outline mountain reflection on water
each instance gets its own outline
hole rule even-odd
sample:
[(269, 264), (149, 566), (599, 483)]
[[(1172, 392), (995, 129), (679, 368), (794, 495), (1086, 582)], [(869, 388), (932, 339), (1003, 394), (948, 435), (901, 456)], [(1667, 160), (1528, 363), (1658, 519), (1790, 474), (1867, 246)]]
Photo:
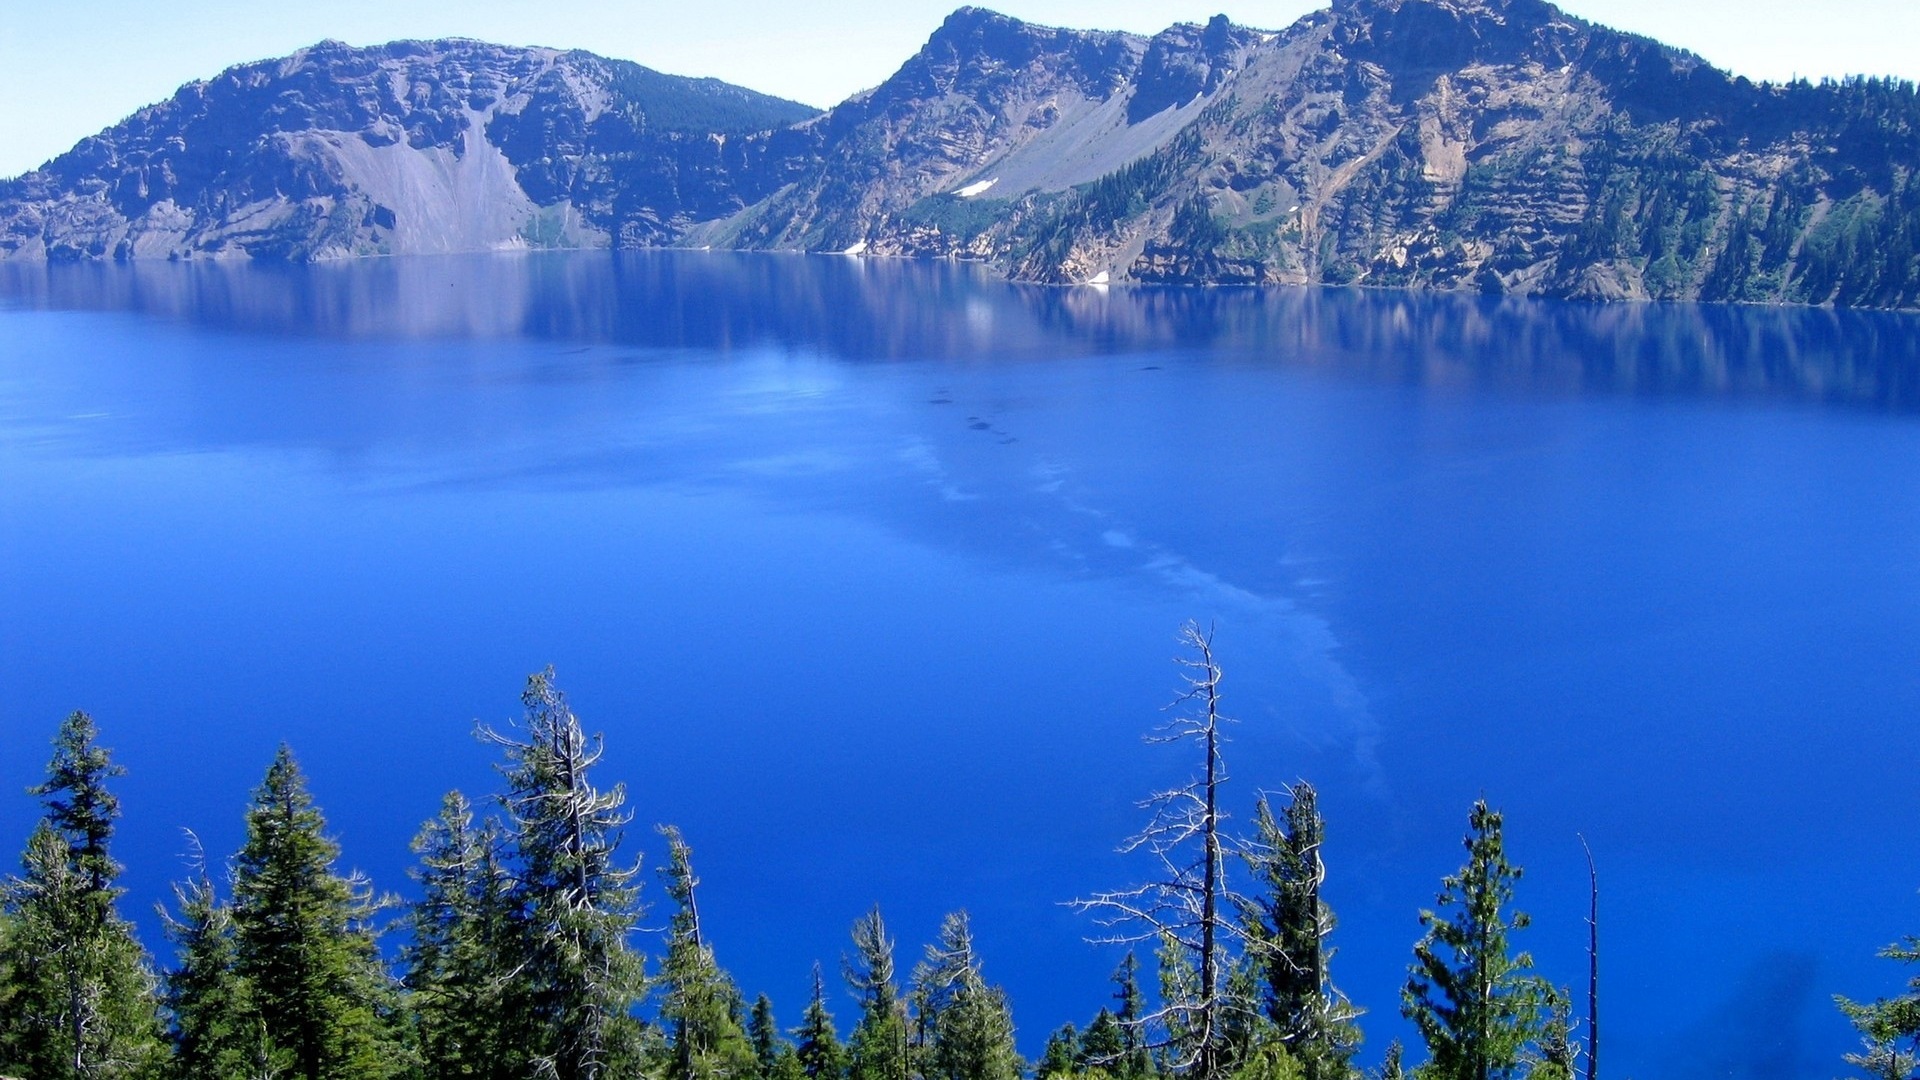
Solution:
[(1920, 321), (1907, 316), (1831, 309), (1634, 303), (1587, 304), (1379, 290), (1140, 287), (1030, 287), (1001, 283), (976, 266), (952, 262), (704, 252), (648, 251), (413, 258), (307, 265), (143, 262), (120, 266), (0, 264), (0, 302), (52, 309), (135, 311), (233, 330), (360, 338), (542, 338), (663, 349), (718, 349), (803, 345), (845, 360), (1035, 357), (1190, 347), (1428, 385), (1469, 384), (1555, 391), (1774, 397), (1912, 411), (1920, 400)]

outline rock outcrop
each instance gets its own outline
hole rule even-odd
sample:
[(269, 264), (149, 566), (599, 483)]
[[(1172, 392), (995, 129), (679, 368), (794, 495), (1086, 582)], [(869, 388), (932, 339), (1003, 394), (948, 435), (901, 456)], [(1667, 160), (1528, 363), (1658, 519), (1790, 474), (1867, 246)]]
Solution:
[(691, 223), (734, 212), (780, 186), (777, 139), (763, 134), (814, 114), (812, 109), (712, 80), (684, 79), (584, 53), (453, 41), (401, 42), (367, 50), (326, 42), (279, 60), (243, 65), (190, 85), (25, 176), (0, 185), (0, 254), (54, 259), (243, 256), (300, 259), (481, 250), (525, 246), (597, 246), (669, 242)]
[[(975, 9), (958, 12), (893, 81), (811, 123), (836, 130), (826, 156), (799, 186), (740, 216), (748, 228), (705, 230), (740, 244), (982, 258), (1021, 280), (1237, 284), (1346, 283), (1600, 299), (1653, 298), (1920, 306), (1920, 100), (1911, 84), (1882, 80), (1760, 86), (1716, 70), (1693, 55), (1575, 19), (1542, 0), (1344, 0), (1275, 34), (1228, 25), (1178, 26), (1151, 39), (1041, 29)], [(965, 136), (940, 142), (920, 134), (928, 127)]]

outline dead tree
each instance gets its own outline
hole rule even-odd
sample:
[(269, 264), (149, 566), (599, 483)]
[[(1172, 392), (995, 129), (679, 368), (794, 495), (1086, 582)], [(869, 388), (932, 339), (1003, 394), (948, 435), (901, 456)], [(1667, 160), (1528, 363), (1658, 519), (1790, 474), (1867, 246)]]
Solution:
[(1584, 838), (1580, 836), (1590, 872), (1590, 909), (1587, 921), (1589, 928), (1589, 975), (1588, 1002), (1589, 1008), (1586, 1080), (1596, 1080), (1599, 1040), (1598, 1017), (1599, 973), (1598, 958), (1598, 896), (1597, 871), (1591, 850)]
[(1142, 1044), (1168, 1053), (1167, 1065), (1176, 1072), (1207, 1080), (1219, 1072), (1232, 1021), (1252, 1009), (1229, 990), (1227, 952), (1242, 934), (1234, 916), (1244, 902), (1229, 889), (1218, 795), (1227, 778), (1221, 753), (1225, 718), (1219, 712), (1221, 671), (1212, 652), (1212, 633), (1189, 621), (1180, 636), (1191, 655), (1177, 659), (1187, 686), (1169, 707), (1176, 716), (1147, 739), (1150, 743), (1196, 743), (1202, 755), (1200, 774), (1182, 786), (1155, 793), (1139, 805), (1150, 812), (1150, 824), (1120, 847), (1122, 853), (1146, 852), (1157, 863), (1156, 877), (1144, 884), (1071, 902), (1113, 932), (1092, 939), (1097, 943), (1130, 945), (1150, 941), (1172, 951), (1174, 965), (1191, 973), (1191, 978), (1168, 980), (1170, 991), (1158, 1008), (1130, 1021), (1146, 1034)]

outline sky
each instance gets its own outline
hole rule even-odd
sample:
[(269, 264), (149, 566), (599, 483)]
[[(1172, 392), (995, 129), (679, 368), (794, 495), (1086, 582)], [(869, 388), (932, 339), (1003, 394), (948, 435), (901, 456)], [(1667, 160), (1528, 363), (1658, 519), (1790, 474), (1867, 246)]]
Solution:
[[(264, 3), (259, 0), (64, 0), (0, 0), (0, 177), (27, 171), (144, 105), (167, 98), (177, 86), (241, 62), (278, 56), (327, 37), (365, 45), (401, 38), (464, 36), (511, 44), (584, 48), (677, 74), (713, 76), (824, 108), (883, 80), (907, 58), (960, 0), (837, 0), (832, 5), (768, 0), (542, 0), (334, 0), (328, 4)], [(1569, 13), (1691, 49), (1721, 67), (1755, 78), (1864, 74), (1920, 77), (1920, 0), (1563, 0)], [(990, 0), (987, 5), (1038, 23), (1152, 33), (1180, 21), (1202, 21), (1220, 11), (1241, 24), (1277, 29), (1326, 4), (1323, 0)]]

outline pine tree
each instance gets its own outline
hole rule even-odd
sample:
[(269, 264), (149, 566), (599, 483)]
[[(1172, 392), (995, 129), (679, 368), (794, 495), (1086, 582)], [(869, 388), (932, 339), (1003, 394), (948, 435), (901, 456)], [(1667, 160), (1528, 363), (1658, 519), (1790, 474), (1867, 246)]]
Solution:
[(18, 974), (15, 969), (19, 958), (16, 954), (14, 921), (6, 903), (0, 901), (0, 1068), (4, 1067), (5, 1060), (12, 1056), (12, 1046), (15, 1040), (14, 1027), (22, 1011), (16, 1000), (18, 993)]
[(775, 1020), (771, 1000), (763, 993), (757, 996), (750, 1012), (747, 1033), (763, 1078), (772, 1075), (780, 1048), (789, 1045), (782, 1037)]
[(894, 943), (887, 935), (878, 907), (855, 922), (852, 933), (856, 954), (845, 963), (845, 976), (861, 1003), (862, 1015), (847, 1046), (849, 1080), (907, 1080), (909, 1073), (907, 1027), (904, 1007), (895, 980)]
[(170, 1033), (174, 1048), (173, 1072), (193, 1080), (244, 1080), (286, 1074), (293, 1066), (288, 1053), (274, 1049), (250, 987), (237, 971), (237, 949), (230, 907), (220, 902), (204, 868), (192, 882), (174, 885), (176, 912), (167, 915), (168, 935), (175, 945), (178, 965), (165, 979), (165, 1002), (171, 1021)]
[(67, 861), (81, 878), (90, 902), (110, 907), (114, 894), (114, 882), (120, 870), (107, 851), (116, 821), (120, 815), (119, 800), (107, 789), (107, 781), (125, 774), (125, 769), (111, 762), (110, 750), (97, 745), (98, 729), (89, 714), (77, 710), (67, 717), (54, 741), (55, 753), (49, 763), (47, 780), (29, 790), (46, 804), (45, 821), (68, 847)]
[(1080, 1038), (1078, 1051), (1073, 1062), (1081, 1071), (1096, 1068), (1109, 1075), (1118, 1075), (1126, 1060), (1126, 1044), (1121, 1025), (1112, 1011), (1103, 1007), (1096, 1014)]
[(670, 1080), (751, 1080), (762, 1068), (731, 1007), (739, 995), (728, 975), (718, 967), (711, 946), (704, 940), (695, 895), (696, 880), (690, 862), (691, 852), (676, 828), (667, 826), (660, 829), (669, 846), (669, 864), (661, 871), (667, 893), (676, 906), (668, 928), (666, 953), (658, 980), (663, 993), (659, 1016), (671, 1042), (666, 1074)]
[(928, 947), (925, 959), (914, 971), (915, 998), (920, 1004), (917, 1018), (926, 1031), (922, 1075), (929, 1080), (1018, 1080), (1026, 1068), (1015, 1047), (1013, 1022), (1003, 989), (986, 984), (975, 950), (968, 915), (962, 910), (944, 918), (937, 943)]
[(1107, 1065), (1109, 1072), (1120, 1080), (1143, 1080), (1155, 1073), (1152, 1057), (1141, 1035), (1146, 1010), (1139, 982), (1139, 960), (1130, 950), (1112, 976), (1116, 989), (1114, 997), (1119, 1007), (1114, 1013), (1123, 1047), (1121, 1060)]
[(1504, 1080), (1519, 1075), (1525, 1049), (1540, 1036), (1542, 1008), (1550, 1003), (1551, 988), (1530, 972), (1532, 960), (1525, 952), (1509, 955), (1509, 934), (1530, 924), (1528, 915), (1510, 909), (1514, 885), (1523, 874), (1505, 858), (1501, 816), (1481, 800), (1473, 808), (1465, 844), (1469, 860), (1460, 872), (1445, 878), (1435, 911), (1421, 911), (1420, 919), (1427, 932), (1418, 944), (1403, 995), (1403, 1012), (1420, 1029), (1431, 1059), (1418, 1070), (1423, 1080)]
[(915, 967), (910, 978), (916, 1026), (925, 1029), (925, 1041), (930, 1045), (935, 1037), (941, 1017), (975, 986), (980, 984), (979, 962), (974, 953), (969, 916), (963, 911), (949, 913), (942, 921), (938, 941), (926, 948), (925, 956)]
[(1082, 1043), (1077, 1028), (1070, 1022), (1050, 1034), (1035, 1068), (1035, 1080), (1053, 1080), (1057, 1078), (1074, 1076), (1081, 1072)]
[(1380, 1080), (1405, 1080), (1403, 1061), (1404, 1050), (1402, 1045), (1398, 1040), (1394, 1040), (1388, 1045), (1380, 1072)]
[[(1249, 1075), (1260, 1075), (1279, 1067), (1278, 1059), (1285, 1056), (1287, 1069), (1298, 1070), (1279, 1029), (1260, 1008), (1262, 976), (1254, 953), (1248, 951), (1231, 960), (1227, 970), (1225, 999), (1233, 1005), (1224, 1011), (1221, 1022), (1223, 1038), (1217, 1061), (1219, 1067), (1243, 1080)], [(1248, 941), (1249, 950), (1258, 943)]]
[(1538, 1052), (1534, 1056), (1526, 1073), (1527, 1080), (1577, 1080), (1576, 1065), (1576, 1051), (1572, 1041), (1571, 1000), (1570, 992), (1564, 990), (1556, 991), (1549, 989), (1546, 1004), (1546, 1016), (1540, 1036)]
[(1264, 892), (1244, 903), (1242, 913), (1248, 954), (1260, 981), (1259, 995), (1264, 1013), (1309, 1080), (1346, 1080), (1360, 1039), (1354, 1021), (1358, 1013), (1332, 985), (1327, 968), (1332, 951), (1326, 944), (1335, 922), (1320, 894), (1326, 871), (1320, 852), (1325, 831), (1313, 787), (1303, 781), (1292, 787), (1283, 826), (1264, 795), (1257, 801), (1254, 840), (1244, 849), (1247, 863)]
[(747, 1033), (763, 1080), (802, 1080), (806, 1075), (801, 1065), (794, 1045), (783, 1036), (775, 1020), (771, 1000), (764, 994), (759, 994), (756, 999), (749, 1014)]
[(511, 821), (515, 908), (520, 927), (514, 980), (507, 989), (517, 1073), (531, 1072), (555, 1080), (591, 1080), (639, 1066), (641, 1033), (630, 1012), (644, 988), (643, 966), (628, 941), (639, 917), (637, 865), (623, 866), (615, 860), (627, 816), (624, 788), (594, 789), (588, 774), (604, 753), (601, 737), (586, 735), (549, 670), (531, 676), (522, 695), (524, 738), (482, 728), (482, 737), (502, 747), (506, 757), (504, 807)]
[[(1162, 1019), (1165, 1029), (1164, 1042), (1157, 1048), (1158, 1071), (1171, 1075), (1191, 1075), (1198, 1066), (1202, 1047), (1213, 1039), (1211, 1067), (1217, 1068), (1226, 1045), (1225, 1024), (1215, 1027), (1196, 1024), (1193, 1010), (1162, 1007)], [(1154, 954), (1160, 1001), (1167, 1003), (1193, 1002), (1200, 997), (1199, 976), (1192, 962), (1190, 947), (1169, 933), (1163, 933)], [(1197, 1080), (1211, 1080), (1207, 1075), (1200, 1075)]]
[(810, 1080), (840, 1080), (846, 1073), (845, 1051), (838, 1037), (834, 1021), (826, 1006), (823, 974), (817, 963), (813, 970), (812, 993), (801, 1024), (792, 1033), (796, 1041), (796, 1055), (804, 1075)]
[(28, 842), (20, 876), (7, 883), (4, 904), (9, 923), (0, 964), (8, 983), (0, 992), (0, 1072), (10, 1069), (39, 1079), (135, 1077), (154, 1068), (164, 1051), (153, 979), (131, 926), (116, 913), (118, 867), (108, 851), (120, 805), (106, 784), (124, 772), (96, 742), (97, 728), (85, 712), (68, 715), (56, 737), (46, 780), (29, 790), (45, 803), (45, 815)]
[(1902, 1049), (1897, 1043), (1877, 1040), (1868, 1036), (1863, 1038), (1863, 1050), (1843, 1056), (1846, 1063), (1860, 1069), (1875, 1080), (1910, 1080), (1920, 1072), (1920, 1056), (1910, 1050)]
[(325, 834), (325, 822), (289, 749), (282, 745), (246, 812), (247, 840), (233, 863), (235, 970), (247, 983), (272, 1048), (287, 1055), (292, 1075), (311, 1080), (362, 1080), (397, 1075), (406, 1064), (397, 1024), (397, 999), (379, 956), (371, 921), (378, 907), (366, 882), (336, 874), (339, 846)]
[[(1865, 1004), (1836, 996), (1836, 1003), (1861, 1033), (1864, 1045), (1861, 1052), (1845, 1056), (1848, 1063), (1881, 1080), (1907, 1080), (1920, 1070), (1920, 975), (1909, 980), (1907, 993)], [(1905, 963), (1920, 963), (1920, 937), (1909, 937), (1880, 951), (1880, 956)]]
[(1234, 1080), (1305, 1080), (1306, 1075), (1300, 1062), (1293, 1055), (1286, 1044), (1277, 1037), (1277, 1029), (1262, 1017), (1252, 1027), (1251, 1038), (1232, 1061), (1229, 1076)]
[(408, 913), (411, 939), (402, 953), (424, 1077), (430, 1080), (474, 1080), (509, 1077), (513, 1057), (507, 1020), (507, 988), (515, 961), (516, 927), (509, 895), (511, 884), (501, 860), (503, 840), (495, 821), (477, 825), (472, 805), (457, 790), (445, 796), (439, 816), (425, 823), (412, 845), (420, 864), (413, 873), (422, 891)]

